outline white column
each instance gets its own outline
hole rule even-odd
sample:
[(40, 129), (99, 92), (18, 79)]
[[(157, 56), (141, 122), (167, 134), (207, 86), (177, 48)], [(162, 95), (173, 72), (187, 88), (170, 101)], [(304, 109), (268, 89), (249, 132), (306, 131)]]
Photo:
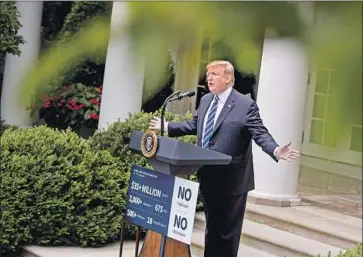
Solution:
[[(265, 38), (262, 57), (258, 90), (257, 98), (257, 102), (263, 122), (279, 145), (285, 144), (291, 141), (294, 149), (301, 150), (302, 144), (302, 137), (307, 86), (308, 70), (308, 60), (303, 46), (293, 39), (273, 39)], [(253, 156), (255, 172), (255, 190), (250, 193), (251, 198), (257, 203), (257, 198), (262, 203), (284, 206), (297, 204), (301, 201), (297, 194), (300, 160), (295, 160), (291, 162), (283, 161), (276, 163), (254, 143), (253, 146)]]
[(132, 52), (131, 47), (131, 42), (128, 37), (124, 34), (117, 33), (117, 29), (127, 24), (129, 11), (127, 6), (128, 2), (114, 2), (112, 11), (111, 22), (111, 35), (109, 42), (105, 67), (100, 115), (98, 128), (106, 128), (113, 123), (119, 120), (125, 120), (129, 115), (129, 113), (135, 113), (140, 111), (142, 106), (142, 100), (144, 77), (144, 63), (140, 63), (140, 59), (136, 61), (135, 56)]
[(31, 126), (32, 122), (29, 113), (20, 102), (19, 97), (20, 93), (19, 90), (20, 84), (25, 75), (33, 63), (38, 58), (40, 47), (41, 25), (43, 6), (43, 2), (39, 1), (17, 1), (16, 5), (20, 14), (19, 20), (22, 26), (18, 33), (23, 36), (25, 43), (19, 46), (21, 51), (21, 56), (15, 56), (11, 54), (6, 55), (4, 71), (2, 95), (1, 100), (1, 116), (5, 121), (6, 123), (25, 127)]

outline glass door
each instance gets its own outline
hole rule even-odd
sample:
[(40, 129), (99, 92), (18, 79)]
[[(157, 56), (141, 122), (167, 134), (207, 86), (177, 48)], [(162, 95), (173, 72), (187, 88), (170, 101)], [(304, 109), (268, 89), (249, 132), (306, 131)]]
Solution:
[(333, 122), (333, 118), (336, 114), (338, 87), (343, 86), (336, 83), (337, 79), (335, 79), (339, 71), (332, 69), (316, 68), (310, 72), (310, 78), (308, 88), (308, 96), (306, 116), (306, 122), (303, 143), (303, 154), (324, 159), (358, 165), (362, 166), (362, 119), (359, 118), (346, 124), (348, 127), (343, 134)]

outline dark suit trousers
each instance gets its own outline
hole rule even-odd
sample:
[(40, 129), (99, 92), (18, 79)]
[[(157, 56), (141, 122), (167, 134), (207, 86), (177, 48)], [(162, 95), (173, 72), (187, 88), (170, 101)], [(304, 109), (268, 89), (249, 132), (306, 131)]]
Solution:
[[(239, 195), (227, 196), (218, 196), (218, 194), (209, 194), (206, 192), (201, 191), (204, 203), (206, 219), (205, 244), (205, 248), (204, 257), (237, 257), (241, 233), (247, 198), (247, 193)], [(218, 191), (218, 187), (214, 190)]]

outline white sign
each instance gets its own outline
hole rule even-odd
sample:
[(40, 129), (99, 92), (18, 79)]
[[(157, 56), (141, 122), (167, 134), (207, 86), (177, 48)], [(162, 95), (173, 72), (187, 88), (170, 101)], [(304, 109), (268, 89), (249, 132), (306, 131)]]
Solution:
[(199, 183), (184, 179), (175, 177), (175, 181), (173, 194), (170, 213), (169, 223), (167, 236), (174, 239), (190, 245), (193, 231), (195, 214), (197, 202), (198, 195)]

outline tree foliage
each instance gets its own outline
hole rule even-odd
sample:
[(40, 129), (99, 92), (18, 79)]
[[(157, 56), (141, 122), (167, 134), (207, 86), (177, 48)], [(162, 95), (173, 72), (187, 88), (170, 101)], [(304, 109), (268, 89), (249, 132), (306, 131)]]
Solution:
[(9, 53), (15, 55), (20, 55), (19, 45), (24, 43), (24, 40), (22, 36), (17, 34), (21, 26), (21, 25), (18, 19), (19, 15), (15, 2), (11, 1), (7, 2), (0, 2), (1, 15), (0, 16), (0, 39), (1, 43), (0, 48), (0, 54)]
[(72, 6), (72, 2), (68, 1), (44, 1), (43, 5), (42, 28), (42, 51), (45, 51), (53, 41), (57, 39), (58, 35), (62, 28), (67, 15), (71, 10)]
[[(19, 45), (24, 43), (24, 40), (22, 36), (18, 34), (18, 32), (22, 25), (20, 24), (19, 19), (19, 11), (18, 11), (14, 1), (0, 1), (0, 43), (1, 41), (0, 48), (0, 84), (2, 86), (4, 68), (5, 62), (5, 57), (7, 53), (15, 55), (20, 55), (21, 53), (20, 48), (19, 50)], [(1, 86), (0, 87), (0, 97), (1, 95)]]

